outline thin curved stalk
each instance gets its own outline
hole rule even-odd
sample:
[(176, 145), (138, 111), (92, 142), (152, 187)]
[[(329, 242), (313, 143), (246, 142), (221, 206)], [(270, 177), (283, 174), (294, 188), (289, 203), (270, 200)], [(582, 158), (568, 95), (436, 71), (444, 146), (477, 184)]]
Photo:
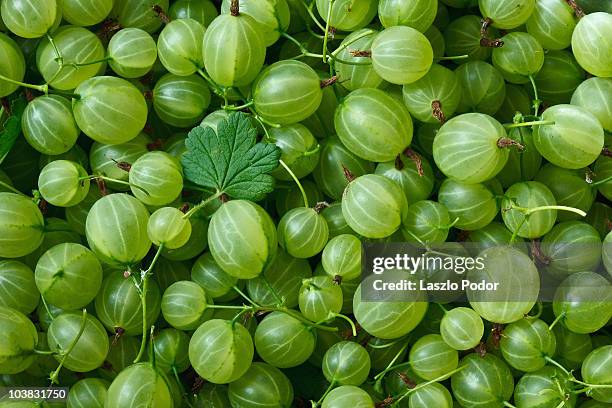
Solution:
[(159, 258), (165, 245), (161, 244), (149, 266), (146, 271), (141, 271), (140, 293), (143, 323), (143, 333), (140, 348), (138, 354), (134, 360), (133, 363), (139, 362), (143, 355), (146, 348), (147, 334), (148, 325), (147, 324), (147, 299), (149, 279), (152, 274), (152, 271)]
[(87, 310), (83, 309), (81, 324), (77, 335), (73, 340), (67, 349), (62, 355), (62, 358), (59, 365), (55, 371), (51, 373), (50, 378), (52, 384), (59, 384), (58, 379), (59, 374), (64, 364), (67, 357), (72, 351), (76, 345), (76, 344), (81, 337), (84, 331), (86, 325), (87, 319)]
[(309, 203), (307, 195), (301, 183), (290, 168), (289, 167), (281, 158), (279, 162), (289, 174), (292, 178), (298, 187), (302, 195), (303, 200), (304, 204), (304, 207), (308, 208), (309, 207)]

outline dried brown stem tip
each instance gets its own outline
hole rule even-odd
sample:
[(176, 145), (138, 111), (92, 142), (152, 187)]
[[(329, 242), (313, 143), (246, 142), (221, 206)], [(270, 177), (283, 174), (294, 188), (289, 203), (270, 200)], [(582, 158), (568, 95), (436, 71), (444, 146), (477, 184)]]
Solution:
[(577, 18), (579, 19), (585, 16), (585, 14), (581, 7), (577, 4), (575, 0), (566, 0), (566, 2), (573, 10)]
[(100, 178), (96, 178), (96, 182), (102, 196), (106, 196), (108, 193), (106, 186), (106, 184), (104, 180)]
[(412, 149), (408, 148), (403, 152), (404, 155), (414, 162), (419, 176), (422, 177), (424, 176), (423, 163), (421, 157), (415, 152)]
[(124, 28), (115, 20), (111, 19), (107, 19), (101, 24), (100, 28), (97, 33), (98, 37), (108, 40), (116, 32)]
[(171, 20), (169, 16), (168, 16), (160, 5), (154, 5), (152, 8), (157, 17), (161, 19), (164, 24), (168, 24)]
[(329, 204), (326, 202), (319, 202), (314, 206), (314, 210), (317, 214), (324, 210), (325, 208), (329, 207)]
[(517, 147), (518, 151), (523, 151), (525, 148), (525, 146), (518, 142), (512, 139), (503, 137), (503, 138), (498, 139), (497, 144), (498, 148), (505, 148), (513, 146)]
[[(120, 338), (124, 333), (125, 331), (124, 329), (120, 327), (116, 327), (115, 330), (115, 334), (112, 342), (112, 346), (115, 346)], [(109, 364), (110, 366), (110, 363)], [(112, 368), (112, 365), (111, 366)]]
[(239, 0), (232, 0), (230, 6), (230, 14), (235, 17), (240, 15), (239, 8)]
[(119, 169), (129, 172), (131, 169), (131, 164), (127, 162), (118, 162), (113, 159), (111, 159)]
[(48, 211), (48, 204), (46, 200), (42, 199), (39, 200), (38, 206), (40, 210), (43, 215), (47, 215)]
[(503, 46), (504, 42), (500, 39), (494, 39), (492, 40), (488, 38), (481, 38), (480, 40), (480, 44), (482, 47), (493, 48), (499, 48)]
[(146, 145), (148, 151), (161, 150), (163, 146), (163, 141), (159, 138), (156, 139)]
[(351, 172), (346, 166), (342, 164), (343, 172), (345, 177), (348, 182), (352, 182), (355, 178), (353, 174)]
[(407, 374), (402, 372), (397, 372), (398, 375), (402, 381), (407, 387), (411, 389), (416, 387), (417, 383), (413, 380), (409, 378)]
[(193, 393), (197, 393), (203, 386), (206, 382), (202, 377), (197, 376), (195, 379), (191, 389)]
[(481, 34), (480, 45), (483, 47), (494, 48), (498, 48), (504, 45), (503, 41), (500, 39), (488, 39), (488, 27), (494, 22), (488, 17), (481, 20), (482, 23), (480, 33)]
[(532, 240), (531, 245), (531, 253), (535, 261), (541, 265), (545, 266), (550, 264), (551, 260), (552, 259), (542, 253), (540, 245), (540, 241)]
[(337, 82), (338, 78), (337, 74), (331, 77), (331, 78), (323, 80), (320, 81), (320, 87), (323, 88), (330, 86)]
[(482, 358), (484, 358), (486, 356), (487, 352), (486, 346), (484, 342), (480, 342), (474, 349), (475, 353), (476, 353)]
[(401, 170), (404, 168), (404, 164), (402, 160), (401, 159), (400, 155), (398, 155), (395, 160), (395, 169), (397, 170)]
[(354, 57), (371, 57), (372, 55), (372, 54), (371, 50), (349, 50), (349, 53)]
[(327, 39), (332, 40), (336, 37), (335, 36), (337, 29), (334, 27), (330, 26), (328, 29)]
[(434, 100), (431, 105), (432, 109), (432, 115), (442, 124), (446, 123), (446, 119), (443, 111), (441, 102), (438, 100)]
[(394, 401), (393, 397), (389, 396), (382, 401), (375, 404), (375, 408), (384, 408), (390, 406)]
[(481, 37), (486, 37), (488, 34), (488, 30), (489, 26), (494, 22), (488, 17), (481, 19), (481, 28), (480, 33), (481, 31)]
[(497, 348), (499, 348), (501, 339), (502, 337), (504, 326), (501, 324), (497, 323), (496, 322), (491, 330), (492, 336), (492, 344)]
[(607, 147), (604, 147), (602, 150), (601, 155), (602, 155), (606, 157), (612, 157), (612, 150)]

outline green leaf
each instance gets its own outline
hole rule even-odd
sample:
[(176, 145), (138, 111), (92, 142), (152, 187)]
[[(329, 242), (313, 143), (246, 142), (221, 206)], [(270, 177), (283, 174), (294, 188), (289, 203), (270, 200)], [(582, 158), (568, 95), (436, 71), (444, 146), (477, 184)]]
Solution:
[(27, 105), (25, 98), (20, 95), (13, 97), (10, 103), (11, 107), (11, 113), (2, 126), (0, 126), (0, 164), (2, 163), (12, 148), (21, 131), (21, 119), (24, 111)]
[(274, 180), (268, 173), (278, 167), (281, 153), (279, 148), (275, 144), (256, 142), (257, 133), (251, 122), (245, 114), (238, 112), (234, 112), (226, 119), (220, 122), (216, 132), (210, 127), (196, 127), (190, 131), (185, 143), (187, 150), (182, 157), (182, 162), (186, 179), (193, 183), (218, 193), (223, 193), (234, 199), (243, 199), (255, 201), (263, 199), (267, 193), (273, 192)]

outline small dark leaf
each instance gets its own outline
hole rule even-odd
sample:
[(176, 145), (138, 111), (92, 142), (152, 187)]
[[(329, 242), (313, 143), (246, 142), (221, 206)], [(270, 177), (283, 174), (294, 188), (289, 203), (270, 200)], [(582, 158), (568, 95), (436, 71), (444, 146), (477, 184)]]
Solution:
[(27, 105), (26, 99), (23, 96), (19, 95), (14, 97), (13, 97), (10, 103), (11, 111), (9, 116), (0, 128), (0, 165), (11, 150), (21, 131), (21, 121), (23, 113)]

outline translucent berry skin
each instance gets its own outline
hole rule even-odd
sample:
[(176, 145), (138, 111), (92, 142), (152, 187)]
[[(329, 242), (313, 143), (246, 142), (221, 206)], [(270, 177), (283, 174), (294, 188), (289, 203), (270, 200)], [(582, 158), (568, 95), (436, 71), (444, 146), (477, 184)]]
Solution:
[(407, 201), (401, 189), (397, 183), (383, 176), (372, 174), (359, 177), (349, 183), (344, 192), (342, 202), (342, 212), (349, 226), (356, 232), (368, 238), (382, 238), (390, 236), (399, 229), (407, 209)]
[(366, 160), (378, 162), (384, 162), (392, 160), (412, 142), (413, 126), (409, 111), (403, 104), (381, 90), (369, 88), (364, 88), (352, 92), (341, 102), (336, 111), (334, 121), (338, 136), (344, 145), (354, 154)]

